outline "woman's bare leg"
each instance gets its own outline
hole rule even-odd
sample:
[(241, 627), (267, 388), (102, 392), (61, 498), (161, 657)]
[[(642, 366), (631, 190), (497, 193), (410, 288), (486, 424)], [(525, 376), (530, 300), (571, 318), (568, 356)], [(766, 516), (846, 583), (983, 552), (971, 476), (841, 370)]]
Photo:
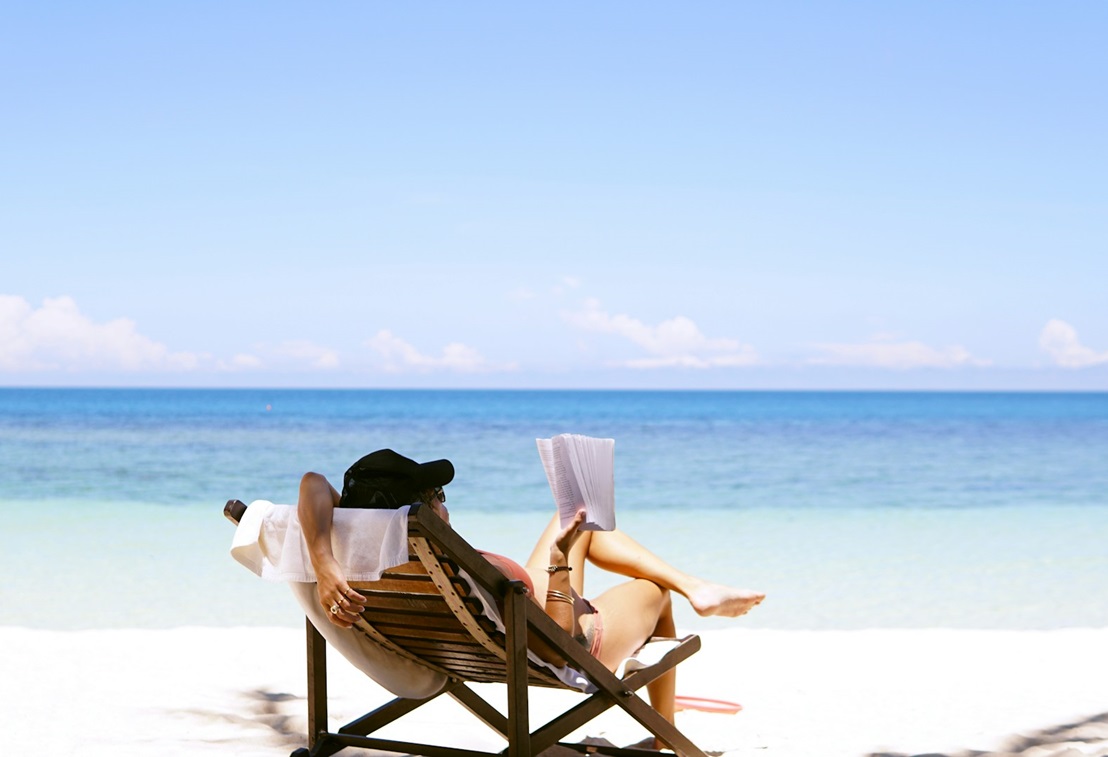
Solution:
[[(652, 581), (639, 579), (618, 585), (596, 597), (593, 604), (600, 613), (603, 630), (598, 658), (609, 670), (615, 670), (621, 661), (633, 654), (651, 636), (674, 637), (676, 632), (673, 619), (670, 592)], [(674, 722), (676, 669), (671, 669), (646, 686), (651, 704), (669, 722)], [(655, 749), (665, 746), (655, 740)]]
[(736, 588), (708, 581), (680, 571), (651, 552), (619, 529), (607, 532), (592, 532), (587, 557), (589, 561), (603, 569), (630, 577), (650, 580), (685, 596), (698, 614), (703, 616), (716, 615), (727, 617), (736, 617), (744, 614), (763, 601), (765, 595), (760, 592)]
[[(741, 616), (763, 601), (765, 595), (760, 592), (732, 587), (704, 580), (677, 570), (619, 529), (611, 531), (583, 531), (570, 554), (571, 584), (579, 594), (583, 594), (583, 567), (585, 559), (602, 569), (631, 578), (646, 579), (685, 596), (697, 613), (703, 616), (717, 615), (725, 617)], [(548, 565), (549, 547), (560, 528), (556, 514), (545, 529), (527, 563), (527, 567), (533, 578)], [(536, 591), (541, 590), (536, 582)]]
[[(739, 617), (764, 600), (765, 595), (760, 592), (732, 587), (698, 578), (676, 569), (620, 530), (611, 531), (583, 531), (570, 554), (571, 584), (579, 594), (583, 594), (584, 564), (586, 560), (607, 571), (633, 578), (646, 579), (685, 596), (698, 614), (705, 616)], [(561, 528), (556, 514), (549, 522), (526, 565), (534, 580), (537, 576), (536, 592), (540, 591), (539, 582), (545, 587), (545, 582), (539, 573), (547, 566), (550, 545)]]

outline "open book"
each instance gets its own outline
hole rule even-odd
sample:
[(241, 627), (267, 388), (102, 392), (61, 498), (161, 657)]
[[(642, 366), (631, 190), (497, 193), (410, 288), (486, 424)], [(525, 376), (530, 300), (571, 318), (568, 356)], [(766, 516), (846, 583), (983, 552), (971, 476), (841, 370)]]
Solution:
[(549, 439), (536, 439), (538, 450), (559, 514), (562, 527), (566, 526), (583, 506), (586, 512), (586, 519), (580, 529), (609, 531), (615, 528), (614, 503), (614, 439), (605, 439), (573, 434), (562, 434)]

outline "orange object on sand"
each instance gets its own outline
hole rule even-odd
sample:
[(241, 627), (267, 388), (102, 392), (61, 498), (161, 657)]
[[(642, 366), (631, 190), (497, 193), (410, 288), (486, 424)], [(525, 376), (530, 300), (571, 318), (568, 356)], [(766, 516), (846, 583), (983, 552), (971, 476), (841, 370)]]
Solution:
[(677, 695), (675, 699), (676, 710), (694, 710), (725, 714), (735, 714), (743, 709), (740, 704), (723, 700)]

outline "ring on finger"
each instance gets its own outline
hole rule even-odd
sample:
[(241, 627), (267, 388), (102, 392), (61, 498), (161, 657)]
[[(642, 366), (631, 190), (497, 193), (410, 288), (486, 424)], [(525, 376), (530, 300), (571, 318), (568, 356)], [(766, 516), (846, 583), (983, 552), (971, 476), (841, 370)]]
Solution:
[(340, 612), (340, 608), (338, 604), (336, 603), (331, 605), (330, 610), (331, 614), (336, 615)]

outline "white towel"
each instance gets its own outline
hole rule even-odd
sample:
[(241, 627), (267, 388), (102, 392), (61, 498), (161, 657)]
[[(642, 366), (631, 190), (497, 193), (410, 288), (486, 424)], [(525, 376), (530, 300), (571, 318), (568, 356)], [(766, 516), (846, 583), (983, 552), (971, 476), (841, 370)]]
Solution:
[(625, 659), (620, 663), (615, 672), (616, 677), (621, 679), (633, 671), (656, 664), (667, 654), (680, 645), (680, 639), (662, 638), (653, 638), (647, 640), (645, 644), (636, 651), (633, 656)]
[[(231, 550), (233, 558), (266, 580), (314, 583), (316, 579), (295, 507), (260, 500), (251, 503), (236, 530)], [(386, 569), (408, 562), (408, 506), (393, 510), (373, 509), (334, 509), (332, 539), (333, 551), (348, 581), (376, 581)]]

